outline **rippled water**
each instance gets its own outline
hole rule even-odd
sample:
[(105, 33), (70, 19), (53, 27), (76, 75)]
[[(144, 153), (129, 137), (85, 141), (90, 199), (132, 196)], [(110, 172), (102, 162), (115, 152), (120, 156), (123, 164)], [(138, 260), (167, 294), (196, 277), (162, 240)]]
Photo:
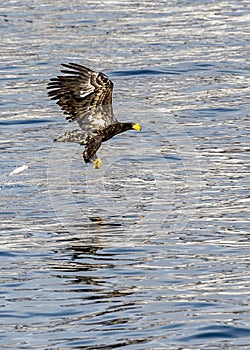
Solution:
[[(231, 349), (249, 349), (249, 132), (249, 26), (249, 1), (143, 1), (139, 2), (93, 1), (25, 1), (21, 3), (14, 0), (2, 5), (1, 14), (1, 144), (1, 222), (0, 349), (7, 349)], [(99, 172), (83, 164), (80, 146), (70, 144), (54, 144), (53, 139), (70, 128), (57, 106), (46, 97), (46, 85), (49, 79), (58, 74), (60, 62), (77, 62), (108, 74), (115, 83), (114, 110), (120, 120), (133, 120), (142, 124), (142, 133), (129, 132), (116, 137), (103, 145), (99, 153), (104, 163)], [(10, 172), (24, 164), (30, 167), (21, 173), (9, 176)]]

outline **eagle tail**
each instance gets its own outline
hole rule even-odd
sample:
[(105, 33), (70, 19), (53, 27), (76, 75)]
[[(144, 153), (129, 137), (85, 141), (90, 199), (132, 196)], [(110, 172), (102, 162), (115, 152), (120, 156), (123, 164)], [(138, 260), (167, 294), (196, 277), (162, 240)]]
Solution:
[(67, 132), (63, 135), (54, 140), (56, 142), (71, 142), (81, 144), (81, 145), (86, 144), (86, 133), (83, 132), (79, 130), (72, 130), (74, 131)]

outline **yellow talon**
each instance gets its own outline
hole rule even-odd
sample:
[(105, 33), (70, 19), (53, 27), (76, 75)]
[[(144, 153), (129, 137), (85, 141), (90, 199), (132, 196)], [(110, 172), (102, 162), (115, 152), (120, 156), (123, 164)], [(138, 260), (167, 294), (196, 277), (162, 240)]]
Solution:
[(97, 158), (94, 162), (94, 169), (98, 169), (102, 166), (102, 162), (100, 158)]

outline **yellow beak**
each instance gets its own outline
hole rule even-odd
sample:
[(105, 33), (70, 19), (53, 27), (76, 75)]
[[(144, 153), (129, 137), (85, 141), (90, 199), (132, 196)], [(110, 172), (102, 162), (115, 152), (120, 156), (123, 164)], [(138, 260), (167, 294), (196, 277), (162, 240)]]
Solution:
[(141, 127), (140, 124), (135, 123), (135, 125), (134, 123), (132, 127), (134, 127), (132, 128), (138, 131), (141, 131)]

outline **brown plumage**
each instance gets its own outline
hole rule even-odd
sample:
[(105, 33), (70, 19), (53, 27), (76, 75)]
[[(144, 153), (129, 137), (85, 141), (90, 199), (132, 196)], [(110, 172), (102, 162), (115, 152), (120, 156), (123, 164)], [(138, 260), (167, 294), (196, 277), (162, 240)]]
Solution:
[(112, 105), (112, 100), (113, 82), (103, 73), (99, 73), (92, 70), (81, 65), (73, 63), (68, 64), (62, 64), (62, 66), (68, 68), (60, 70), (64, 75), (57, 76), (57, 78), (52, 78), (48, 84), (48, 94), (51, 99), (55, 99), (66, 115), (66, 119), (70, 122), (77, 121), (81, 129), (72, 131), (67, 133), (55, 140), (65, 142), (76, 142), (85, 146), (83, 157), (86, 163), (93, 162), (95, 168), (101, 167), (101, 160), (95, 155), (101, 144), (118, 134), (130, 129), (141, 130), (140, 125), (135, 123), (121, 123), (114, 117)]

